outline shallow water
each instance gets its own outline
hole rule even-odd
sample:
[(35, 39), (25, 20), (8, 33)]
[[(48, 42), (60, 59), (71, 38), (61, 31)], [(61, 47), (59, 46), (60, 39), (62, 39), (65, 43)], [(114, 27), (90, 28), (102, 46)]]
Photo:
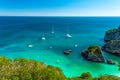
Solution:
[[(86, 72), (90, 72), (93, 76), (97, 76), (105, 74), (111, 74), (120, 76), (120, 71), (118, 71), (118, 69), (117, 65), (110, 65), (101, 63), (97, 63), (84, 60), (82, 59), (80, 55), (81, 51), (85, 49), (91, 45), (97, 45), (102, 46), (104, 43), (104, 39), (103, 41), (104, 35), (106, 30), (113, 28), (117, 28), (120, 22), (120, 18), (118, 17), (69, 17), (0, 17), (0, 56), (5, 56), (13, 59), (14, 58), (19, 58), (23, 57), (28, 59), (32, 59), (44, 62), (48, 65), (53, 65), (61, 68), (67, 77), (79, 76), (81, 73)], [(104, 52), (105, 57), (108, 58), (115, 60), (116, 62), (120, 61), (120, 57), (115, 56), (108, 53)], [(71, 49), (72, 50), (72, 54), (68, 55), (67, 56), (63, 54), (63, 51), (67, 49)], [(69, 29), (71, 36), (72, 34), (72, 38), (66, 38), (65, 36), (67, 32), (67, 28), (69, 25)], [(44, 41), (41, 40), (41, 37), (44, 33), (46, 40)], [(55, 34), (51, 34), (52, 26), (55, 30)], [(29, 43), (30, 44), (34, 45), (33, 46), (32, 48), (28, 48)], [(79, 47), (74, 47), (75, 44), (79, 45), (77, 46)]]

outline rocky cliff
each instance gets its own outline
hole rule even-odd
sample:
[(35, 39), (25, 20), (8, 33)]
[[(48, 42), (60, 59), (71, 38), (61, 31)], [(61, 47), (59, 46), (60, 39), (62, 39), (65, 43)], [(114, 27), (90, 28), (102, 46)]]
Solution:
[(116, 40), (120, 40), (120, 27), (119, 25), (118, 29), (113, 29), (106, 31), (104, 39), (105, 41)]
[(103, 45), (103, 50), (104, 50), (115, 55), (120, 56), (120, 40), (112, 40), (110, 41), (105, 43), (104, 47)]
[(120, 27), (119, 25), (118, 29), (112, 29), (107, 31), (105, 35), (104, 40), (106, 41), (104, 47), (103, 45), (103, 50), (104, 50), (115, 55), (120, 56)]

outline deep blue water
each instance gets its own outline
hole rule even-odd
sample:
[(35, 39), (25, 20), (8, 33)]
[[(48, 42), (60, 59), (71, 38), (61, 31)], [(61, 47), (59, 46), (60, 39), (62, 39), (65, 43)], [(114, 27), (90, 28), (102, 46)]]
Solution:
[[(67, 77), (79, 76), (80, 74), (84, 72), (88, 72), (92, 73), (93, 76), (97, 76), (105, 74), (111, 74), (120, 76), (117, 65), (113, 66), (114, 65), (110, 65), (92, 62), (81, 59), (80, 53), (89, 46), (92, 45), (97, 45), (101, 46), (104, 45), (104, 35), (107, 30), (118, 27), (120, 23), (120, 17), (0, 17), (0, 54), (1, 56), (5, 56), (11, 58), (19, 58), (23, 57), (28, 59), (32, 59), (45, 62), (47, 64), (53, 65), (61, 68)], [(120, 61), (120, 57), (115, 56), (105, 52), (103, 52), (106, 58), (109, 58), (115, 60), (116, 62)], [(65, 51), (67, 49), (71, 49), (73, 53), (68, 56), (65, 56), (63, 53), (64, 49)], [(69, 39), (65, 37), (67, 32), (67, 31), (68, 26), (69, 28), (69, 32), (72, 36), (73, 37)], [(46, 40), (44, 41), (41, 40), (41, 37), (44, 33)], [(50, 34), (53, 27), (54, 27), (55, 34)], [(29, 43), (30, 44), (34, 46), (32, 48), (28, 48)], [(78, 48), (74, 47), (75, 44), (78, 44)], [(49, 47), (52, 46), (52, 48)]]

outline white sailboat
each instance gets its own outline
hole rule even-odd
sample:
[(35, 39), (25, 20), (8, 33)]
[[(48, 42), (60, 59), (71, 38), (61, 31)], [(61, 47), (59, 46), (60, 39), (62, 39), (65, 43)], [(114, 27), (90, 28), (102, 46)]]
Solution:
[(53, 26), (51, 33), (54, 34), (54, 28)]
[(46, 39), (44, 35), (44, 33), (41, 38), (41, 40), (46, 40)]
[(67, 32), (66, 36), (67, 38), (71, 38), (72, 37), (69, 33), (69, 26), (67, 29)]

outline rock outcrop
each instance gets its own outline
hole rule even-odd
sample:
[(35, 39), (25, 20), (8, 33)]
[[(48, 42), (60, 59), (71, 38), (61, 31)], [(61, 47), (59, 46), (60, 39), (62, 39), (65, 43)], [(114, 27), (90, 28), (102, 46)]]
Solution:
[(108, 59), (107, 62), (109, 64), (114, 65), (115, 63), (112, 59)]
[(104, 47), (103, 45), (103, 50), (104, 50), (115, 55), (120, 56), (120, 27), (119, 25), (118, 29), (116, 29), (108, 30), (105, 35), (104, 40), (106, 41)]
[(104, 47), (103, 45), (103, 50), (105, 50), (105, 51), (115, 55), (120, 56), (120, 41), (116, 40), (112, 40), (110, 41), (105, 43)]
[(119, 25), (118, 29), (113, 29), (106, 31), (104, 38), (105, 41), (116, 40), (120, 40), (120, 27)]
[(90, 46), (88, 49), (82, 52), (82, 56), (86, 58), (86, 59), (91, 61), (104, 63), (105, 62), (102, 52), (101, 48), (98, 46)]

